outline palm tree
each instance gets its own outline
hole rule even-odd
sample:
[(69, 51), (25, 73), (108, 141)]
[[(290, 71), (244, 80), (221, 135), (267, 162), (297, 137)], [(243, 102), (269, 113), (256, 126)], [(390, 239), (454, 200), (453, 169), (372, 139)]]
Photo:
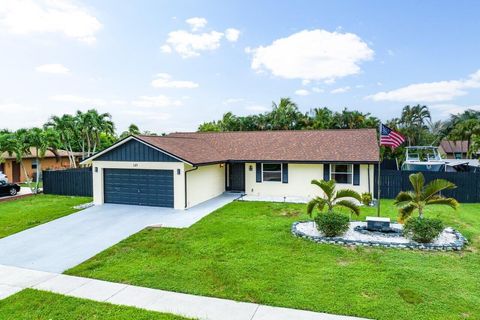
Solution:
[(454, 209), (458, 208), (459, 204), (455, 198), (446, 198), (439, 194), (441, 191), (456, 188), (455, 184), (443, 179), (436, 179), (425, 185), (425, 180), (423, 175), (420, 171), (419, 173), (412, 174), (408, 177), (414, 190), (409, 191), (403, 191), (398, 194), (394, 202), (395, 205), (399, 208), (400, 220), (404, 221), (413, 214), (414, 210), (418, 210), (419, 218), (423, 218), (424, 210), (426, 206), (433, 205), (444, 205), (449, 206)]
[(269, 115), (270, 130), (292, 130), (299, 129), (299, 126), (302, 122), (304, 116), (299, 110), (297, 105), (289, 98), (281, 98), (279, 103), (272, 102), (272, 110)]
[(41, 161), (45, 156), (47, 150), (49, 150), (55, 154), (56, 154), (57, 147), (59, 140), (58, 133), (52, 129), (47, 129), (43, 130), (39, 128), (33, 128), (27, 131), (29, 145), (34, 148), (35, 152), (36, 168), (36, 172), (35, 187), (31, 189), (33, 193), (38, 193), (40, 177), (41, 169)]
[(60, 142), (63, 149), (67, 151), (68, 159), (69, 157), (70, 167), (75, 168), (76, 164), (75, 157), (73, 156), (73, 152), (74, 146), (77, 146), (77, 139), (79, 136), (78, 129), (75, 118), (71, 115), (66, 114), (60, 117), (56, 116), (52, 116), (48, 122), (44, 125), (44, 129), (51, 128), (56, 131), (59, 135)]
[(23, 171), (28, 185), (31, 189), (31, 180), (28, 176), (23, 160), (25, 156), (30, 154), (30, 147), (31, 147), (28, 135), (28, 130), (24, 129), (20, 129), (12, 133), (2, 135), (2, 141), (1, 143), (3, 151), (8, 153), (10, 156), (15, 154), (16, 162), (19, 163)]
[(425, 124), (427, 120), (431, 120), (431, 115), (429, 110), (427, 106), (423, 106), (419, 105), (413, 106), (408, 105), (403, 108), (402, 112), (401, 117), (398, 122), (402, 130), (401, 130), (407, 138), (408, 144), (410, 146), (416, 144), (420, 144), (422, 139), (421, 138), (427, 129), (427, 127)]
[(307, 208), (307, 212), (311, 218), (312, 217), (313, 211), (316, 207), (321, 213), (327, 207), (327, 213), (332, 213), (335, 207), (343, 207), (349, 210), (354, 214), (359, 215), (360, 209), (358, 205), (354, 202), (344, 198), (352, 198), (357, 200), (361, 203), (361, 195), (353, 190), (347, 189), (343, 189), (336, 191), (336, 184), (335, 180), (331, 180), (327, 181), (323, 180), (312, 180), (311, 184), (318, 186), (324, 193), (324, 197), (317, 197), (313, 199), (308, 203)]

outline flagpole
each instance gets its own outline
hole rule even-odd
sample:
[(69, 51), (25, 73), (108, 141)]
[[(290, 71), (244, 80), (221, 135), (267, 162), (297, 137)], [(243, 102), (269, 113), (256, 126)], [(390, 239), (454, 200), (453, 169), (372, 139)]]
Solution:
[(381, 140), (382, 128), (382, 124), (380, 121), (379, 130), (379, 154), (378, 167), (377, 186), (377, 217), (380, 217), (380, 204), (381, 188), (380, 183), (381, 185)]

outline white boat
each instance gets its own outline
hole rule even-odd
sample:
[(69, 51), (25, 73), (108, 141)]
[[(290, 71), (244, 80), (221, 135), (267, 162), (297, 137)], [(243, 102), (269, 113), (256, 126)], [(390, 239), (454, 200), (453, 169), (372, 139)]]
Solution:
[(449, 172), (476, 172), (480, 170), (479, 160), (475, 159), (443, 159), (439, 152), (438, 147), (430, 146), (413, 146), (409, 147), (406, 147), (406, 159), (402, 165), (401, 170), (404, 171), (415, 171), (442, 172), (440, 171)]
[(445, 171), (447, 161), (446, 159), (442, 159), (438, 151), (438, 147), (430, 146), (413, 146), (409, 147), (406, 147), (406, 158), (401, 168), (402, 171), (427, 171), (434, 172)]

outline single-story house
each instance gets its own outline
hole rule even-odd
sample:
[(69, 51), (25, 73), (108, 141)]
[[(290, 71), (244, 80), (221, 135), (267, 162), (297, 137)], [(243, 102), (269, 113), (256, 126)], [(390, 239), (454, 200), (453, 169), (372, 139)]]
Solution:
[[(27, 178), (24, 171), (21, 167), (20, 163), (17, 162), (15, 153), (11, 154), (4, 152), (0, 157), (0, 159), (3, 159), (0, 165), (0, 171), (5, 174), (10, 182), (19, 183), (25, 182)], [(62, 169), (71, 167), (67, 151), (63, 150), (56, 150), (56, 154), (49, 150), (47, 150), (44, 157), (40, 161), (42, 170), (53, 169)], [(31, 147), (29, 151), (22, 159), (28, 177), (31, 179), (35, 176), (38, 162), (36, 152), (36, 148)], [(78, 163), (82, 153), (73, 153), (76, 163)]]
[[(468, 146), (468, 141), (460, 141), (442, 140), (440, 143), (439, 148), (439, 152), (444, 158), (449, 159), (465, 159), (467, 158)], [(473, 158), (478, 158), (479, 154), (475, 154)]]
[(171, 207), (178, 209), (188, 208), (215, 197), (227, 191), (244, 193), (248, 195), (290, 197), (313, 197), (319, 194), (319, 188), (310, 184), (312, 179), (336, 179), (339, 188), (350, 188), (360, 192), (374, 192), (374, 168), (379, 160), (379, 150), (375, 128), (352, 130), (271, 131), (187, 133), (174, 133), (164, 136), (132, 135), (85, 160), (81, 164), (93, 166), (93, 191), (95, 204), (111, 203)]

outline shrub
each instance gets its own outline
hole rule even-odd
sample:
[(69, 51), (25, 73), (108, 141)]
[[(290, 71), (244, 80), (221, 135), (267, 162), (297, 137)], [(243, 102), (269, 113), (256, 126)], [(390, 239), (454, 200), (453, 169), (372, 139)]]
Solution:
[(431, 242), (443, 231), (444, 227), (443, 222), (439, 219), (423, 218), (416, 217), (408, 219), (405, 224), (403, 232), (405, 236), (410, 238), (415, 241), (421, 243), (427, 243)]
[(370, 206), (370, 203), (371, 205), (373, 199), (372, 194), (367, 192), (368, 193), (364, 193), (361, 195), (362, 203), (366, 206)]
[(316, 225), (318, 230), (328, 237), (333, 237), (341, 235), (347, 231), (349, 227), (349, 218), (347, 215), (334, 212), (329, 212), (327, 213), (319, 214), (315, 219)]

